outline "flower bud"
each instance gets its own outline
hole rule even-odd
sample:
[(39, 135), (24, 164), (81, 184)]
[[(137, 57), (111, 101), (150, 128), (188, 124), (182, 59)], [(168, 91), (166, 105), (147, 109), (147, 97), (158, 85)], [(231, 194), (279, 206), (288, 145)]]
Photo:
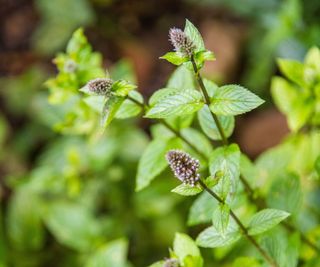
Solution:
[(175, 51), (180, 52), (186, 56), (191, 57), (196, 47), (192, 40), (180, 29), (176, 28), (172, 28), (169, 32), (169, 39), (172, 44), (174, 47)]
[(182, 151), (178, 150), (171, 150), (166, 154), (166, 158), (169, 164), (171, 169), (176, 177), (185, 184), (189, 185), (194, 186), (201, 176), (197, 173), (200, 165), (198, 160), (197, 160), (193, 158), (188, 154)]
[(88, 86), (89, 91), (98, 95), (102, 95), (107, 96), (111, 93), (111, 89), (113, 84), (114, 83), (112, 79), (106, 78), (97, 78), (88, 82), (87, 86)]
[(176, 259), (166, 259), (163, 265), (163, 267), (179, 267), (180, 265), (179, 266), (179, 261)]

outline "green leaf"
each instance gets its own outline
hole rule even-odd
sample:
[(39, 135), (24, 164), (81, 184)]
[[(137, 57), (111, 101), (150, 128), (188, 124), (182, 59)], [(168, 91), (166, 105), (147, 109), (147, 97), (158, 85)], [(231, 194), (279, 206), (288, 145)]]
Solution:
[(44, 240), (44, 230), (42, 224), (42, 218), (41, 201), (37, 198), (35, 194), (26, 190), (25, 191), (23, 187), (17, 190), (10, 200), (8, 208), (7, 223), (6, 232), (8, 236), (10, 243), (15, 249), (22, 250), (30, 251), (39, 249), (43, 246)]
[(299, 176), (296, 175), (296, 174), (284, 172), (280, 176), (275, 178), (267, 196), (267, 202), (269, 207), (287, 211), (288, 212), (293, 215), (295, 214), (298, 215), (299, 211), (302, 201), (302, 193)]
[(139, 191), (148, 186), (153, 179), (158, 175), (167, 167), (167, 163), (165, 157), (165, 156), (169, 149), (176, 147), (177, 149), (179, 146), (177, 142), (177, 139), (173, 138), (174, 139), (155, 139), (151, 141), (143, 153), (139, 161), (137, 174), (136, 181), (136, 191)]
[(158, 90), (153, 93), (149, 100), (149, 105), (152, 106), (153, 106), (165, 98), (176, 94), (177, 90), (178, 89), (170, 88), (163, 88)]
[(230, 223), (225, 233), (223, 234), (219, 233), (213, 226), (210, 226), (200, 233), (196, 240), (197, 245), (201, 247), (212, 248), (227, 246), (232, 244), (240, 239), (241, 235), (241, 234), (237, 227), (236, 227), (231, 223)]
[(109, 125), (115, 116), (117, 112), (121, 106), (125, 99), (124, 97), (114, 96), (116, 95), (112, 95), (108, 98), (107, 98), (103, 107), (102, 115), (101, 120), (101, 125), (105, 128)]
[[(204, 106), (201, 110), (198, 111), (198, 118), (201, 128), (206, 135), (213, 140), (221, 140), (221, 136), (218, 129), (216, 124), (210, 112), (210, 110), (208, 106)], [(233, 116), (229, 116), (217, 115), (218, 118), (226, 137), (230, 137), (232, 134), (234, 129), (235, 121)]]
[(193, 72), (188, 69), (183, 65), (176, 68), (176, 69), (171, 75), (166, 86), (167, 88), (171, 88), (183, 90), (188, 89), (196, 89), (194, 82), (194, 77)]
[(198, 257), (201, 256), (199, 248), (197, 246), (193, 240), (188, 235), (180, 233), (176, 233), (173, 245), (173, 248), (174, 252), (177, 256), (180, 262), (184, 262), (184, 260), (187, 256), (191, 255), (190, 256)]
[(189, 59), (188, 57), (184, 57), (181, 53), (175, 52), (169, 52), (164, 55), (160, 57), (160, 59), (164, 59), (173, 64), (178, 66), (184, 63), (189, 61)]
[[(124, 119), (137, 116), (142, 110), (142, 107), (131, 100), (130, 99), (126, 99), (120, 107), (116, 113), (115, 118), (122, 119)], [(143, 96), (138, 92), (133, 90), (129, 92), (129, 96), (133, 98), (142, 104), (143, 102)]]
[(315, 165), (315, 169), (319, 177), (320, 177), (320, 155), (319, 155), (316, 160), (315, 163), (314, 167)]
[(222, 235), (224, 235), (226, 231), (229, 224), (230, 213), (230, 209), (228, 205), (226, 204), (219, 204), (217, 208), (213, 214), (212, 218), (212, 222), (213, 226), (216, 230), (216, 231)]
[(159, 261), (155, 263), (152, 263), (154, 264), (147, 266), (150, 267), (163, 267), (165, 262), (166, 261)]
[(128, 266), (126, 261), (128, 245), (127, 243), (128, 242), (123, 239), (118, 239), (107, 244), (98, 249), (88, 260), (88, 261), (85, 265), (85, 267), (116, 267), (114, 266), (121, 267), (126, 267)]
[(202, 223), (208, 223), (211, 219), (212, 221), (212, 215), (218, 204), (216, 201), (213, 201), (211, 196), (205, 192), (199, 196), (193, 203), (190, 209), (188, 219), (188, 224), (189, 226), (193, 226)]
[(191, 41), (195, 44), (196, 48), (195, 52), (197, 52), (205, 50), (205, 48), (203, 40), (201, 35), (197, 28), (188, 20), (186, 19), (185, 27), (184, 29), (184, 33), (189, 37)]
[(188, 196), (190, 196), (198, 194), (201, 192), (202, 192), (202, 188), (199, 186), (193, 186), (195, 187), (185, 184), (181, 184), (170, 191), (181, 195)]
[(319, 48), (314, 46), (315, 47), (310, 48), (305, 57), (304, 63), (309, 67), (310, 67), (316, 70), (317, 74), (318, 73), (320, 72), (320, 52)]
[(292, 81), (301, 86), (304, 86), (304, 64), (298, 61), (285, 59), (278, 59), (278, 64), (281, 71), (288, 79)]
[(182, 115), (191, 114), (195, 112), (200, 109), (204, 104), (202, 101), (202, 97), (201, 93), (195, 90), (188, 90), (182, 91), (177, 89), (174, 95), (170, 95), (162, 99), (149, 109), (145, 117), (152, 118), (166, 118), (172, 116), (178, 116)]
[(211, 103), (210, 108), (212, 112), (218, 115), (237, 115), (253, 110), (264, 102), (262, 99), (248, 90), (238, 85), (226, 85), (219, 88), (211, 99)]
[[(217, 172), (222, 172), (223, 177), (219, 181), (217, 186), (214, 187), (214, 190), (220, 197), (225, 198), (225, 194), (229, 193), (230, 198), (234, 196), (236, 192), (240, 173), (240, 152), (239, 147), (235, 144), (231, 144), (231, 145), (215, 149), (212, 153), (209, 160), (209, 168), (211, 176), (215, 176)], [(230, 183), (230, 188), (228, 187), (228, 183)], [(229, 188), (230, 192), (226, 192)]]
[[(181, 130), (181, 133), (184, 138), (188, 140), (190, 144), (192, 144), (195, 148), (196, 146), (198, 150), (207, 157), (209, 157), (211, 152), (212, 152), (212, 147), (210, 141), (206, 138), (207, 137), (197, 130), (192, 128), (186, 128)], [(186, 149), (190, 149), (189, 145), (184, 143)], [(198, 153), (194, 153), (194, 151), (189, 151), (197, 156), (195, 157), (199, 157)]]
[(240, 257), (236, 259), (233, 264), (232, 267), (262, 267), (262, 265), (254, 258), (244, 257)]
[(255, 214), (251, 219), (249, 225), (248, 229), (248, 233), (251, 235), (257, 235), (269, 230), (278, 224), (283, 220), (287, 218), (290, 214), (284, 211), (275, 209), (264, 209)]
[(50, 231), (60, 243), (66, 246), (77, 250), (83, 252), (87, 251), (92, 249), (100, 243), (102, 238), (100, 226), (97, 221), (86, 207), (82, 205), (74, 203), (62, 202), (56, 202), (50, 206), (46, 215), (44, 219), (46, 225)]
[(311, 115), (313, 111), (314, 107), (314, 100), (312, 99), (302, 91), (298, 88), (292, 85), (284, 79), (279, 77), (273, 77), (271, 85), (271, 90), (272, 96), (278, 108), (286, 115), (288, 120), (288, 124), (291, 130), (296, 131), (300, 129), (307, 122)]
[(124, 80), (118, 80), (114, 82), (112, 86), (112, 90), (116, 96), (124, 97), (128, 95), (130, 91), (136, 88), (137, 88), (137, 86), (128, 82)]

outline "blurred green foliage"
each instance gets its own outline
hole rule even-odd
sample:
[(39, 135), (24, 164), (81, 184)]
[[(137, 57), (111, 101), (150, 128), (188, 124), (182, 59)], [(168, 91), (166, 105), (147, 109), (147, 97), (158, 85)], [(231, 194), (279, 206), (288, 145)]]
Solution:
[[(179, 249), (179, 242), (194, 249), (191, 255), (197, 258), (200, 253), (190, 238), (177, 232), (186, 232), (186, 222), (192, 227), (190, 232), (193, 236), (211, 222), (213, 213), (217, 207), (207, 194), (200, 194), (193, 203), (169, 191), (177, 185), (165, 170), (165, 164), (158, 170), (143, 168), (141, 184), (135, 182), (138, 162), (149, 143), (149, 136), (138, 127), (135, 119), (126, 119), (138, 115), (137, 107), (128, 101), (115, 115), (119, 120), (114, 121), (103, 134), (97, 130), (100, 126), (101, 101), (94, 97), (86, 97), (80, 90), (90, 79), (107, 76), (102, 66), (102, 58), (99, 53), (93, 52), (82, 31), (77, 30), (68, 45), (66, 52), (58, 54), (54, 61), (59, 73), (44, 84), (50, 91), (44, 90), (42, 85), (49, 75), (43, 66), (35, 65), (18, 77), (0, 79), (0, 92), (6, 111), (11, 114), (0, 114), (0, 165), (1, 179), (0, 196), (1, 200), (0, 231), (0, 267), (60, 266), (113, 267), (145, 266), (168, 255), (167, 250), (175, 239), (170, 256), (187, 263), (189, 259)], [(263, 153), (254, 164), (241, 154), (241, 172), (267, 201), (268, 207), (282, 209), (292, 214), (291, 223), (313, 241), (319, 243), (320, 238), (319, 215), (320, 136), (318, 131), (319, 95), (319, 51), (314, 47), (304, 63), (286, 60), (280, 61), (280, 69), (287, 78), (274, 78), (272, 84), (272, 94), (280, 110), (285, 113), (294, 132), (287, 137), (282, 144)], [(218, 5), (225, 5), (244, 17), (257, 23), (248, 46), (248, 54), (251, 59), (245, 71), (244, 80), (249, 87), (258, 90), (265, 88), (275, 68), (274, 57), (281, 56), (301, 60), (310, 44), (319, 44), (319, 28), (316, 11), (319, 7), (317, 1), (249, 1), (241, 5), (236, 1), (212, 1)], [(49, 55), (63, 47), (73, 31), (80, 25), (88, 25), (93, 22), (95, 16), (88, 0), (68, 1), (35, 1), (42, 21), (33, 38), (33, 46), (37, 52)], [(320, 265), (319, 258), (309, 247), (300, 244), (298, 233), (289, 234), (279, 226), (274, 233), (267, 232), (261, 239), (267, 249), (281, 262), (288, 262), (288, 266), (296, 266), (298, 257), (300, 266), (312, 267)], [(226, 247), (200, 251), (206, 260), (205, 266), (211, 266), (215, 262), (221, 266), (262, 266), (253, 257), (238, 257), (238, 255), (256, 255), (244, 240)], [(208, 138), (198, 130), (186, 129), (193, 123), (194, 117), (174, 118), (167, 121), (174, 127), (181, 130), (190, 141), (201, 145), (201, 151), (207, 155), (211, 152), (209, 139), (218, 140), (217, 129), (209, 126), (208, 112), (202, 110), (198, 115), (198, 121)], [(123, 79), (136, 83), (135, 75), (129, 61), (121, 60), (108, 70), (114, 80)], [(256, 210), (255, 206), (249, 203), (242, 186), (232, 207), (247, 220)], [(194, 83), (186, 69), (180, 67), (168, 81), (167, 87), (178, 88), (188, 85), (193, 89)], [(157, 146), (163, 148), (168, 135), (172, 142), (182, 146), (178, 140), (173, 138), (159, 125), (154, 125), (150, 130)], [(233, 117), (226, 117), (225, 127), (229, 129), (228, 136), (232, 134), (234, 123)], [(133, 191), (147, 186), (157, 176), (150, 187), (138, 193)], [(109, 1), (91, 1), (106, 6)], [(280, 250), (286, 250), (286, 257), (279, 255)], [(205, 170), (206, 165), (201, 158), (201, 164)]]

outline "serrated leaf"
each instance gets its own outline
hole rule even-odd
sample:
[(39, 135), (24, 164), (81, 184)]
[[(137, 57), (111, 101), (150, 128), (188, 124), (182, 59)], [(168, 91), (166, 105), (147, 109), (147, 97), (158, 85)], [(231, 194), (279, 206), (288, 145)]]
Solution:
[(185, 184), (181, 184), (170, 191), (181, 195), (188, 196), (192, 196), (200, 193), (201, 191), (202, 193), (202, 188), (199, 186), (192, 186)]
[(194, 256), (196, 257), (201, 256), (199, 248), (197, 246), (192, 238), (185, 234), (180, 233), (176, 233), (173, 245), (173, 248), (174, 252), (177, 256), (180, 262), (184, 262), (184, 259), (188, 256)]
[(107, 98), (103, 107), (101, 120), (101, 124), (104, 128), (108, 126), (111, 122), (115, 116), (118, 110), (124, 101), (125, 99), (124, 97), (114, 96), (116, 95), (112, 95), (108, 98)]
[(211, 103), (210, 108), (212, 112), (218, 115), (222, 115), (231, 116), (242, 114), (249, 111), (253, 110), (264, 102), (262, 99), (248, 90), (238, 85), (226, 85), (219, 88), (211, 99)]
[(176, 68), (176, 69), (171, 75), (166, 86), (167, 88), (171, 88), (183, 90), (188, 89), (196, 89), (194, 82), (194, 76), (193, 72), (188, 69), (183, 65)]
[[(115, 117), (119, 119), (124, 119), (136, 116), (142, 111), (142, 107), (131, 100), (130, 99), (126, 99), (120, 107), (116, 113)], [(135, 91), (130, 91), (129, 94), (129, 96), (133, 98), (142, 104), (143, 102), (143, 97), (139, 92)]]
[(248, 233), (251, 235), (257, 235), (269, 230), (278, 224), (283, 220), (287, 218), (290, 214), (287, 212), (281, 210), (273, 209), (265, 209), (260, 211), (254, 215), (253, 216), (250, 221), (248, 229)]
[[(208, 106), (204, 106), (201, 110), (198, 111), (198, 118), (201, 128), (206, 135), (213, 140), (221, 140), (221, 136), (218, 129), (216, 124), (210, 112), (210, 110)], [(229, 116), (217, 115), (218, 119), (223, 129), (224, 133), (227, 138), (231, 136), (233, 132), (235, 123), (234, 117), (233, 116)]]
[(152, 106), (153, 106), (163, 99), (169, 96), (175, 95), (177, 91), (177, 89), (173, 88), (161, 88), (153, 93), (149, 100), (149, 105)]
[(213, 189), (217, 194), (228, 202), (232, 200), (236, 192), (240, 173), (240, 152), (239, 147), (235, 144), (227, 146), (218, 148), (214, 150), (210, 156), (209, 161), (209, 168), (211, 176), (215, 176), (217, 172), (222, 172), (222, 176), (219, 181), (217, 185)]
[(188, 20), (186, 18), (185, 29), (184, 27), (184, 32), (196, 46), (195, 52), (197, 52), (205, 50), (205, 48), (203, 40), (201, 35), (197, 28)]
[(218, 204), (216, 200), (215, 202), (210, 195), (205, 192), (199, 196), (193, 203), (189, 211), (188, 222), (188, 226), (193, 226), (202, 223), (206, 223), (210, 221), (212, 219), (212, 215)]
[(122, 267), (126, 267), (128, 266), (126, 262), (127, 252), (128, 246), (127, 242), (123, 239), (119, 239), (111, 242), (101, 247), (89, 257), (88, 261), (85, 265), (85, 267), (115, 267), (113, 266)]
[(227, 228), (229, 223), (230, 213), (230, 209), (228, 205), (226, 204), (219, 204), (217, 208), (213, 214), (212, 219), (212, 223), (217, 232), (223, 235), (225, 234)]
[(189, 61), (189, 59), (188, 57), (184, 57), (181, 53), (177, 52), (169, 52), (164, 55), (160, 57), (160, 59), (164, 59), (173, 64), (178, 66), (188, 61)]
[(237, 227), (233, 226), (230, 226), (233, 224), (229, 224), (229, 226), (226, 231), (226, 233), (222, 235), (222, 234), (217, 231), (213, 226), (207, 228), (199, 234), (199, 235), (196, 240), (197, 245), (201, 247), (212, 248), (227, 246), (232, 244), (240, 239), (241, 235), (241, 234)]
[(117, 96), (124, 97), (128, 95), (130, 91), (136, 88), (137, 88), (137, 86), (128, 82), (129, 81), (122, 80), (118, 80), (113, 83), (112, 88), (113, 93)]
[(136, 180), (136, 191), (141, 190), (149, 185), (152, 180), (158, 175), (167, 167), (167, 163), (165, 157), (168, 150), (174, 148), (174, 147), (179, 148), (179, 146), (175, 138), (169, 139), (164, 139), (155, 139), (151, 141), (143, 153), (140, 159), (138, 164), (138, 168)]
[(182, 91), (177, 89), (174, 95), (170, 95), (162, 99), (149, 109), (145, 117), (152, 118), (165, 118), (173, 116), (178, 116), (182, 115), (191, 114), (202, 108), (204, 104), (202, 101), (202, 96), (199, 91), (193, 90), (188, 90)]

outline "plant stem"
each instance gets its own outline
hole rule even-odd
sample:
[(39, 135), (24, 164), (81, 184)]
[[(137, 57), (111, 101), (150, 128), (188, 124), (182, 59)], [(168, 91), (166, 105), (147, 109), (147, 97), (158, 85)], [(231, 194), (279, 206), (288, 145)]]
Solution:
[[(181, 132), (175, 129), (168, 123), (164, 120), (160, 120), (158, 121), (162, 124), (169, 130), (179, 138), (185, 143), (193, 150), (204, 159), (208, 158), (207, 157), (207, 156), (194, 145), (188, 140), (183, 136)], [(140, 106), (144, 109), (148, 108), (148, 106), (144, 104), (129, 96), (127, 96), (128, 99)]]
[[(168, 129), (178, 137), (192, 149), (203, 158), (206, 159), (206, 155), (202, 152), (195, 146), (186, 139), (179, 131), (175, 129), (164, 120), (160, 120), (160, 124), (161, 123)], [(250, 185), (246, 179), (240, 174), (240, 179), (247, 193), (249, 200), (253, 203), (260, 209), (266, 208), (266, 204), (260, 205), (256, 199), (254, 195), (254, 189)], [(302, 233), (294, 226), (286, 222), (282, 222), (285, 228), (290, 231), (296, 231), (300, 233), (301, 239), (302, 241), (315, 251), (320, 253), (320, 249)], [(228, 141), (225, 137), (223, 129), (217, 116), (211, 112), (213, 118), (218, 128), (220, 134), (222, 138), (224, 145), (228, 145)], [(201, 76), (197, 69), (197, 79), (203, 93), (205, 97), (207, 96), (206, 104), (208, 100), (210, 105), (210, 99), (209, 97)], [(127, 96), (128, 99), (140, 106), (144, 109), (148, 108), (148, 106), (144, 104), (129, 96)], [(265, 203), (265, 199), (261, 199), (263, 203)]]
[[(198, 68), (194, 59), (192, 55), (191, 60), (195, 75), (199, 85), (204, 97), (205, 102), (208, 106), (209, 107), (211, 103), (211, 101), (208, 93), (204, 84)], [(224, 145), (228, 145), (228, 141), (226, 137), (221, 124), (216, 114), (215, 114), (210, 110), (211, 115), (213, 119), (214, 120), (220, 134), (222, 141)]]
[[(269, 256), (266, 252), (257, 242), (252, 236), (248, 234), (248, 230), (247, 229), (233, 211), (233, 210), (230, 209), (230, 214), (231, 216), (240, 228), (242, 231), (244, 235), (256, 248), (259, 252), (271, 266), (276, 267), (278, 266), (274, 259)], [(222, 199), (214, 192), (209, 188), (206, 185), (202, 180), (200, 180), (198, 181), (201, 187), (205, 190), (219, 202), (219, 203), (224, 204), (225, 204), (225, 201)]]

